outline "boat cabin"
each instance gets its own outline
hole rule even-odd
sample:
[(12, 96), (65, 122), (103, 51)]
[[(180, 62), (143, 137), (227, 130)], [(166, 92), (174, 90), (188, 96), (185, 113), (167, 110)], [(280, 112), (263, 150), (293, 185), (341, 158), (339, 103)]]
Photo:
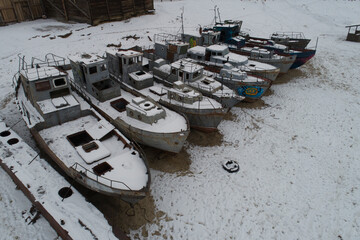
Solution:
[(101, 57), (87, 54), (82, 54), (84, 55), (70, 57), (70, 62), (75, 82), (81, 87), (86, 89), (91, 95), (100, 101), (103, 102), (121, 95), (120, 86), (116, 81), (110, 79), (107, 61)]
[(201, 93), (190, 88), (185, 85), (183, 81), (177, 81), (173, 83), (173, 88), (168, 89), (167, 93), (167, 97), (174, 100), (187, 104), (192, 104), (196, 102), (201, 101), (203, 97)]
[(185, 34), (181, 34), (182, 38), (181, 38), (183, 42), (189, 43), (189, 47), (191, 48), (197, 46), (207, 46), (219, 43), (220, 37), (220, 32), (213, 31), (212, 29), (205, 29), (205, 30), (201, 32), (201, 36), (199, 35)]
[(129, 74), (137, 71), (141, 71), (142, 69), (143, 57), (143, 53), (137, 52), (139, 51), (127, 50), (124, 50), (120, 51), (106, 51), (106, 58), (109, 65), (109, 72), (116, 77), (120, 78), (123, 82), (127, 83), (131, 83), (129, 81)]
[(139, 90), (149, 87), (153, 86), (153, 75), (146, 72), (140, 70), (129, 74), (129, 85), (130, 85), (136, 89)]
[(160, 119), (162, 119), (166, 117), (166, 113), (164, 109), (162, 107), (148, 99), (146, 99), (142, 97), (137, 97), (132, 99), (132, 104), (127, 104), (126, 107), (127, 116), (128, 116), (146, 123), (150, 124), (155, 123)]
[(269, 51), (269, 50), (257, 47), (245, 47), (241, 49), (241, 51), (249, 56), (253, 59), (262, 59), (260, 58), (271, 59), (273, 56), (273, 51)]
[(360, 24), (356, 25), (350, 25), (345, 27), (348, 28), (348, 34), (346, 40), (349, 41), (360, 42)]
[(191, 62), (191, 59), (181, 59), (169, 65), (171, 66), (170, 75), (168, 79), (172, 82), (180, 81), (187, 82), (191, 82), (195, 81), (199, 79), (204, 75), (203, 73), (204, 67), (195, 63)]
[(220, 71), (220, 75), (219, 77), (223, 79), (240, 80), (246, 80), (247, 76), (247, 73), (239, 69), (232, 66), (231, 64), (227, 63), (226, 63)]
[(237, 36), (239, 35), (242, 23), (242, 21), (225, 20), (223, 23), (216, 23), (214, 27), (213, 26), (214, 31), (220, 32), (220, 41), (222, 42), (226, 42), (232, 38)]
[(170, 41), (159, 41), (155, 42), (155, 55), (168, 61), (171, 62), (175, 61), (184, 57), (186, 57), (187, 52), (189, 48), (189, 44), (181, 41), (172, 40)]
[[(36, 68), (28, 68), (20, 71), (19, 80), (24, 88), (24, 92), (25, 96), (38, 111), (44, 119), (47, 127), (58, 125), (70, 121), (79, 117), (80, 115), (80, 105), (76, 99), (71, 95), (67, 75), (66, 73), (60, 71), (54, 67), (41, 67), (37, 66)], [(22, 113), (28, 118), (30, 125), (30, 113), (26, 111)]]

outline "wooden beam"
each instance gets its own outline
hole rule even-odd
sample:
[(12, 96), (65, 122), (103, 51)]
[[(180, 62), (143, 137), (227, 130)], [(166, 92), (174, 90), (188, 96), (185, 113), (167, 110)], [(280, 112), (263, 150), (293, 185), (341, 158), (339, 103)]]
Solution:
[(65, 13), (63, 12), (62, 11), (62, 10), (57, 7), (51, 0), (45, 0), (49, 3), (51, 3), (49, 4), (53, 7), (65, 17)]
[(107, 10), (108, 16), (108, 20), (111, 20), (110, 14), (109, 3), (108, 5), (108, 0), (104, 0), (106, 1)]
[(69, 20), (68, 17), (67, 10), (66, 12), (65, 0), (62, 0), (62, 4), (65, 16), (65, 20), (68, 21)]
[(79, 7), (76, 5), (76, 3), (71, 0), (68, 0), (71, 4), (85, 16), (89, 19), (91, 20), (90, 16), (83, 10)]
[(27, 2), (28, 6), (32, 19), (33, 21), (34, 19), (34, 17), (33, 12), (31, 8), (31, 6), (29, 0), (25, 1)]

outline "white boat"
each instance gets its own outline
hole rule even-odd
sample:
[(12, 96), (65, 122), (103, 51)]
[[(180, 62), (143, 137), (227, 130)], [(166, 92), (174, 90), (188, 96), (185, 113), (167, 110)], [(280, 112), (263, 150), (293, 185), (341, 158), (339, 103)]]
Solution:
[(200, 65), (195, 63), (195, 61), (189, 58), (184, 58), (167, 65), (165, 61), (157, 60), (157, 66), (153, 68), (154, 77), (161, 81), (166, 85), (170, 85), (177, 81), (182, 81), (187, 85), (197, 90), (206, 96), (214, 99), (221, 103), (225, 108), (230, 108), (232, 107), (244, 99), (244, 97), (238, 94), (228, 87), (211, 77), (204, 74), (204, 67)]
[(45, 151), (62, 170), (76, 181), (89, 189), (108, 195), (119, 197), (124, 200), (133, 203), (145, 197), (150, 185), (150, 173), (145, 156), (139, 148), (131, 142), (118, 130), (93, 109), (80, 97), (71, 93), (67, 74), (50, 65), (58, 64), (47, 62), (26, 64), (24, 58), (20, 58), (20, 69), (14, 78), (17, 102), (23, 118), (39, 146)]
[(262, 48), (256, 47), (258, 46), (252, 47), (249, 46), (238, 49), (231, 49), (232, 52), (242, 55), (247, 56), (250, 60), (254, 60), (260, 62), (272, 65), (280, 69), (280, 73), (284, 73), (288, 72), (288, 71), (293, 64), (296, 59), (296, 55), (279, 55), (270, 50), (269, 50)]
[(236, 68), (229, 63), (226, 63), (220, 71), (219, 73), (214, 73), (207, 70), (205, 74), (213, 77), (228, 87), (237, 91), (239, 95), (245, 97), (244, 101), (248, 102), (252, 102), (257, 100), (261, 98), (266, 91), (271, 85), (271, 81), (267, 79), (256, 76), (250, 75), (245, 72), (240, 70), (241, 69)]
[[(113, 51), (107, 51), (106, 54), (109, 64), (109, 68), (112, 78), (116, 79), (121, 83), (123, 87), (135, 92), (145, 97), (150, 97), (161, 104), (177, 112), (184, 114), (188, 119), (191, 127), (204, 131), (216, 131), (219, 124), (226, 114), (228, 109), (223, 107), (220, 103), (215, 100), (202, 95), (201, 93), (189, 87), (184, 85), (184, 83), (179, 81), (167, 86), (157, 82), (154, 82), (153, 75), (142, 70), (143, 69), (142, 65), (143, 53), (135, 51), (129, 50), (127, 51), (121, 51), (117, 52)], [(124, 67), (124, 63), (126, 65), (131, 62), (130, 67)], [(159, 65), (159, 61), (154, 62), (155, 65)]]
[(245, 56), (230, 52), (228, 46), (224, 45), (219, 45), (217, 44), (206, 47), (198, 46), (188, 49), (188, 57), (189, 57), (199, 62), (219, 69), (223, 67), (225, 63), (229, 63), (243, 71), (248, 73), (266, 78), (274, 81), (278, 75), (281, 69), (265, 63), (258, 62), (253, 60), (250, 60)]
[[(139, 143), (166, 151), (178, 153), (182, 148), (190, 131), (190, 127), (186, 118), (176, 112), (164, 107), (149, 97), (137, 96), (130, 92), (120, 88), (120, 83), (114, 79), (110, 79), (107, 60), (97, 56), (86, 54), (69, 57), (74, 79), (71, 83), (79, 93), (89, 100), (90, 104), (129, 138)], [(130, 69), (132, 64), (129, 61), (123, 64), (123, 69)], [(131, 52), (126, 52), (127, 56), (131, 56)]]

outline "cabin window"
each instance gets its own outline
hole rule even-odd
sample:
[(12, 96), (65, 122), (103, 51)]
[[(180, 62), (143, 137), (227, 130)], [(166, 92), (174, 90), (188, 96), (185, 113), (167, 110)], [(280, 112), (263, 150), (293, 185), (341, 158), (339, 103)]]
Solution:
[(171, 74), (174, 74), (175, 76), (176, 72), (176, 69), (172, 68), (171, 70)]
[(183, 72), (181, 71), (179, 71), (179, 78), (182, 78), (183, 76)]
[(65, 78), (57, 78), (59, 79), (54, 79), (53, 82), (54, 86), (57, 87), (66, 86), (66, 82)]
[(93, 74), (97, 73), (97, 67), (95, 66), (91, 67), (89, 69), (89, 74)]
[(100, 70), (103, 71), (107, 70), (107, 65), (105, 64), (103, 64), (100, 66)]
[(222, 54), (223, 53), (219, 52), (218, 51), (217, 56), (222, 56)]
[(132, 58), (129, 59), (129, 64), (133, 64), (134, 63), (134, 59)]
[(197, 56), (198, 60), (201, 60), (201, 56)]
[(194, 73), (193, 76), (194, 79), (200, 76), (200, 74), (201, 76), (200, 71), (198, 71)]
[(43, 91), (50, 90), (51, 88), (50, 82), (48, 81), (42, 81), (40, 82), (36, 82), (35, 85), (36, 91)]
[(124, 58), (122, 61), (123, 61), (123, 64), (127, 64), (127, 59)]
[(137, 62), (139, 62), (140, 64), (141, 60), (141, 56), (138, 56), (137, 58)]
[(190, 74), (188, 73), (187, 74), (186, 72), (185, 77), (187, 80), (190, 78)]
[(216, 56), (216, 52), (211, 52), (211, 55)]

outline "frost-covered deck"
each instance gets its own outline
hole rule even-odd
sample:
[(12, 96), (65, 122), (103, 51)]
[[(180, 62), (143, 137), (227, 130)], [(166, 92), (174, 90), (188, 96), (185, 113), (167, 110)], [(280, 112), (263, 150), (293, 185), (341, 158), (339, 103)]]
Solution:
[[(91, 171), (93, 168), (101, 163), (106, 162), (114, 169), (109, 171), (108, 171), (98, 177), (94, 174), (89, 173), (87, 176), (105, 185), (109, 185), (109, 180), (113, 181), (111, 187), (126, 190), (139, 190), (147, 186), (148, 175), (146, 167), (143, 161), (139, 156), (139, 153), (130, 148), (127, 147), (124, 142), (120, 141), (118, 135), (112, 135), (99, 140), (103, 146), (93, 151), (97, 151), (98, 160), (84, 160), (76, 149), (67, 138), (70, 135), (83, 131), (91, 132), (91, 129), (95, 127), (102, 128), (103, 126), (99, 123), (98, 119), (90, 115), (66, 123), (39, 131), (40, 135), (45, 141), (49, 147), (68, 168), (75, 166), (77, 171), (83, 171), (85, 170), (75, 164), (79, 164)], [(119, 131), (118, 134), (122, 135)]]

